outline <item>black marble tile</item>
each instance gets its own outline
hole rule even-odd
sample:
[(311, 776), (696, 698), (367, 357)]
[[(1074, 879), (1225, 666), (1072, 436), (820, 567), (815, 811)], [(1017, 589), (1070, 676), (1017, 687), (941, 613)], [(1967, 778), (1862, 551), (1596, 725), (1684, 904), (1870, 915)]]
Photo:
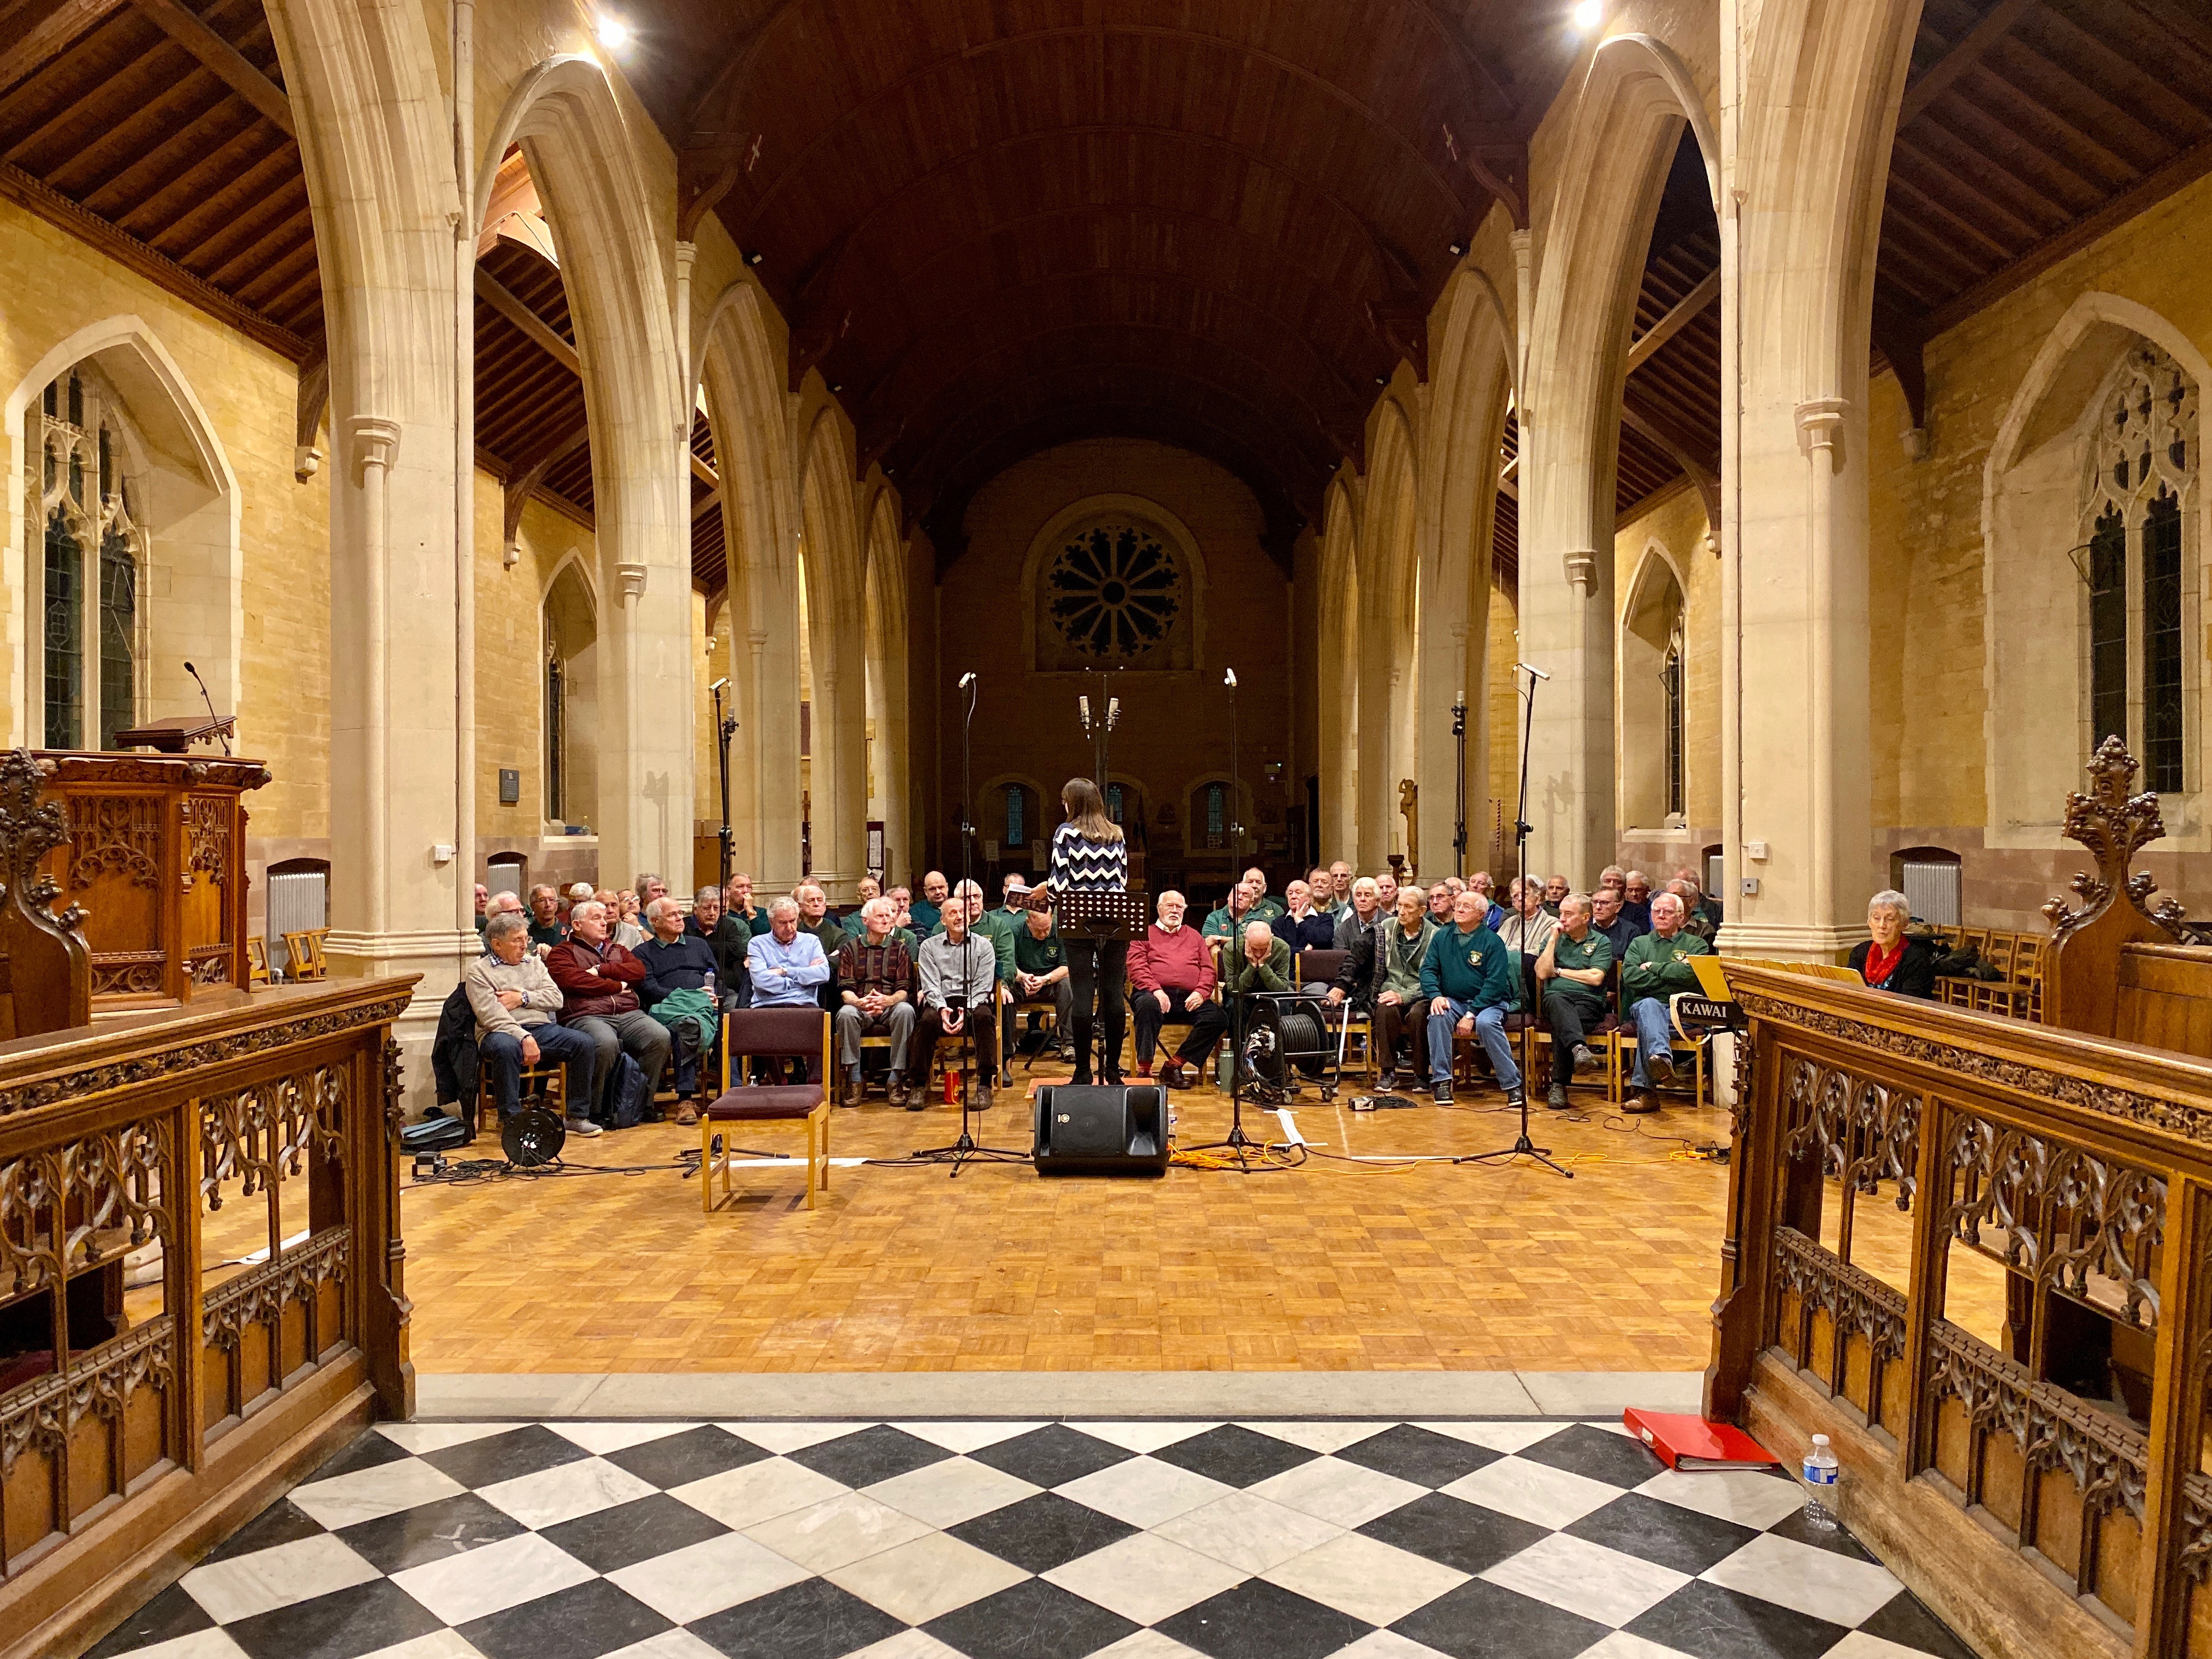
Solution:
[(1033, 1573), (1044, 1573), (1120, 1540), (1136, 1529), (1126, 1523), (1050, 1492), (1036, 1495), (947, 1529), (951, 1535)]
[(252, 1659), (353, 1659), (443, 1628), (443, 1622), (387, 1579), (378, 1579), (257, 1615), (224, 1626), (225, 1632)]
[(710, 1424), (607, 1454), (605, 1460), (665, 1491), (769, 1458), (768, 1451)]
[(605, 1579), (595, 1579), (456, 1626), (459, 1634), (488, 1659), (597, 1659), (672, 1627), (671, 1620)]
[(1311, 1461), (1318, 1455), (1309, 1449), (1234, 1425), (1224, 1425), (1152, 1453), (1153, 1457), (1237, 1488), (1247, 1487)]
[(1431, 1601), (1390, 1626), (1394, 1632), (1457, 1659), (1571, 1659), (1609, 1633), (1607, 1626), (1477, 1577)]
[(198, 1565), (210, 1565), (324, 1533), (327, 1529), (285, 1498), (267, 1508), (203, 1558)]
[(1156, 1631), (1215, 1659), (1317, 1659), (1337, 1651), (1372, 1631), (1371, 1625), (1256, 1577), (1200, 1602), (1154, 1625)]
[(342, 1528), (337, 1536), (382, 1572), (390, 1574), (510, 1537), (527, 1530), (525, 1526), (472, 1492), (465, 1493)]
[(1629, 1492), (1563, 1529), (1569, 1535), (1691, 1575), (1700, 1574), (1759, 1536), (1756, 1529)]
[(939, 1618), (922, 1627), (931, 1636), (974, 1659), (1080, 1659), (1134, 1632), (1139, 1627), (1127, 1619), (1034, 1577)]
[(950, 1458), (953, 1453), (885, 1424), (868, 1428), (790, 1453), (790, 1460), (853, 1488), (866, 1486)]
[(602, 1574), (677, 1551), (730, 1530), (702, 1512), (664, 1493), (659, 1493), (544, 1528), (541, 1534), (569, 1555)]
[(908, 1627), (900, 1620), (823, 1579), (814, 1577), (690, 1623), (686, 1629), (729, 1659), (834, 1659), (887, 1638)]
[(1548, 1537), (1548, 1528), (1435, 1492), (1357, 1528), (1363, 1534), (1474, 1576)]
[(1818, 1659), (1845, 1635), (1844, 1627), (1701, 1580), (1693, 1580), (1624, 1627), (1633, 1635), (1709, 1659)]
[(1872, 1636), (1944, 1659), (1974, 1659), (1973, 1652), (1910, 1591), (1902, 1591), (1859, 1627)]
[(87, 1652), (84, 1659), (109, 1659), (212, 1626), (215, 1621), (180, 1586), (172, 1585), (149, 1600)]
[(382, 1434), (373, 1431), (363, 1433), (300, 1482), (303, 1486), (409, 1458), (412, 1455)]
[(1663, 1471), (1663, 1463), (1638, 1440), (1602, 1429), (1577, 1423), (1516, 1454), (1521, 1458), (1585, 1476), (1624, 1488), (1634, 1488)]
[(967, 1454), (972, 1459), (1043, 1488), (1053, 1488), (1131, 1459), (1133, 1452), (1066, 1425), (1054, 1423)]
[(1435, 1490), (1500, 1459), (1502, 1453), (1410, 1425), (1400, 1424), (1333, 1454), (1340, 1459)]
[(422, 1460), (471, 1491), (587, 1458), (592, 1454), (541, 1424), (532, 1424), (424, 1454)]

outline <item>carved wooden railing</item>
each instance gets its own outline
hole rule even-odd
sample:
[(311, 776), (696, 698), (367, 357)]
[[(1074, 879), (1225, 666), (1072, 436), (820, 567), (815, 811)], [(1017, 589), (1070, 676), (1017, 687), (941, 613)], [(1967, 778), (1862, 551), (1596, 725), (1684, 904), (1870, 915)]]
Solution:
[(26, 1656), (73, 1652), (365, 1422), (412, 1412), (397, 1177), (398, 1052), (389, 1036), (414, 981), (393, 978), (216, 994), (190, 1006), (0, 1045), (0, 1653)]
[(1792, 1458), (1817, 1431), (1833, 1437), (1847, 1472), (1844, 1519), (1984, 1656), (2212, 1656), (2212, 1467), (2206, 1443), (2208, 1371), (2212, 1371), (2212, 1066), (2187, 1057), (1785, 973), (1730, 965), (1729, 982), (1750, 1023), (1738, 1048), (1739, 1105), (1708, 1411), (1743, 1423)]

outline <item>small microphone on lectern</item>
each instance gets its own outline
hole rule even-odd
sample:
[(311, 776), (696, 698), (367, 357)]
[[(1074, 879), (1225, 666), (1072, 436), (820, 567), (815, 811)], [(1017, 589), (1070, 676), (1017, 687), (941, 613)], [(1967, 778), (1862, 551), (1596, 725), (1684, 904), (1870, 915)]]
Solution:
[(971, 686), (976, 679), (976, 674), (972, 671), (961, 677), (957, 683), (958, 689), (965, 690)]
[[(191, 676), (201, 690), (211, 720), (220, 720), (214, 708), (211, 697), (204, 683), (193, 664), (188, 660), (182, 664), (186, 672)], [(228, 756), (232, 752), (228, 733), (225, 732), (219, 734), (222, 741), (224, 752)]]
[(1224, 685), (1231, 689), (1237, 689), (1238, 683), (1233, 669), (1224, 670)]
[(1527, 663), (1517, 663), (1514, 665), (1518, 670), (1525, 672), (1540, 679), (1548, 680), (1551, 677), (1547, 672)]

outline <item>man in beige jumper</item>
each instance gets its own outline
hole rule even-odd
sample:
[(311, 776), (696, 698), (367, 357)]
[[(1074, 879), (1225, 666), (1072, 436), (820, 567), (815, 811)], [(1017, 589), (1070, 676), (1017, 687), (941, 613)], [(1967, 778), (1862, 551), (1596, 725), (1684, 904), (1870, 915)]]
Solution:
[(499, 1113), (503, 1120), (519, 1110), (520, 1071), (549, 1060), (567, 1066), (568, 1130), (583, 1137), (601, 1133), (587, 1115), (596, 1046), (586, 1034), (556, 1023), (564, 997), (542, 960), (530, 947), (528, 920), (520, 915), (504, 914), (492, 917), (485, 930), (486, 953), (467, 969), (463, 978), (476, 1024), (480, 1056), (492, 1066)]

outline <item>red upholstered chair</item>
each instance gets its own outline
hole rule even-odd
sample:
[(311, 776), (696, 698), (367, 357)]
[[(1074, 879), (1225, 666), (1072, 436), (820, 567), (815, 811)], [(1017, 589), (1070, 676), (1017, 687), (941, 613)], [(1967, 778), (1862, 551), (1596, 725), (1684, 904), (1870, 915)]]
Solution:
[[(827, 1012), (813, 1006), (732, 1010), (725, 1015), (723, 1037), (726, 1091), (702, 1112), (701, 1176), (703, 1212), (711, 1213), (715, 1203), (712, 1180), (719, 1170), (724, 1198), (731, 1194), (731, 1168), (735, 1160), (732, 1138), (736, 1125), (802, 1120), (806, 1125), (807, 1206), (816, 1207), (817, 1191), (828, 1185), (829, 1137), (831, 1020)], [(742, 1062), (752, 1057), (807, 1060), (820, 1064), (819, 1081), (796, 1085), (745, 1084), (742, 1079), (751, 1068)], [(740, 1080), (737, 1087), (726, 1087), (732, 1068)], [(720, 1158), (714, 1154), (718, 1131), (724, 1145)]]

